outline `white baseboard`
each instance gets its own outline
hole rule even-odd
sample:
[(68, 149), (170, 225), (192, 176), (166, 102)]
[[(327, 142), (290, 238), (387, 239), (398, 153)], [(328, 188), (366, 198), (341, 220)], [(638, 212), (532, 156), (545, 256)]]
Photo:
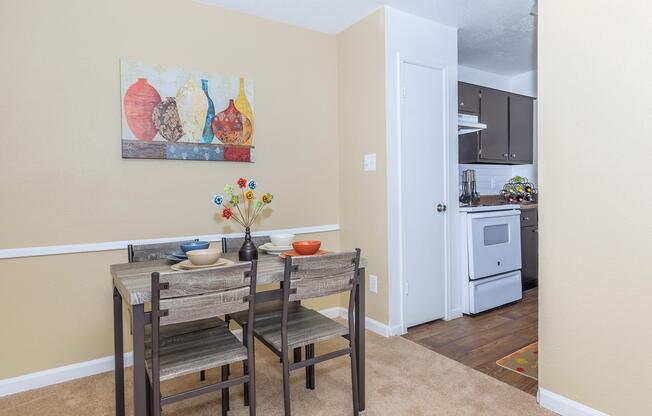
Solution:
[(608, 416), (607, 414), (591, 408), (585, 405), (555, 393), (539, 387), (538, 394), (538, 399), (540, 406), (564, 416)]
[[(36, 372), (8, 379), (0, 380), (0, 397), (35, 389), (72, 380), (114, 370), (114, 356), (110, 356), (102, 358)], [(133, 354), (130, 352), (124, 354), (124, 363), (125, 367), (133, 365)]]
[[(0, 397), (18, 393), (51, 385), (73, 380), (105, 372), (113, 371), (114, 367), (114, 356), (108, 356), (97, 359), (51, 369), (36, 372), (12, 378), (0, 380)], [(366, 328), (385, 337), (393, 335), (388, 326), (368, 317), (365, 319)], [(340, 318), (347, 319), (347, 309), (340, 307), (334, 307), (321, 310), (319, 312), (331, 318)], [(130, 352), (124, 354), (124, 361), (125, 367), (133, 365), (133, 354)], [(241, 337), (242, 333), (241, 329), (233, 331), (236, 336)]]

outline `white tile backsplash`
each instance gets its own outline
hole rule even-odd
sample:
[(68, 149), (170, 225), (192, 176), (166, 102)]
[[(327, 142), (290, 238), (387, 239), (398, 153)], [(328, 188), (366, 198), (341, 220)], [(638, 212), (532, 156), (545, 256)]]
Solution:
[(461, 194), (462, 172), (467, 169), (474, 169), (476, 172), (476, 180), (477, 192), (481, 195), (498, 195), (503, 186), (513, 177), (517, 175), (524, 176), (536, 184), (537, 179), (536, 172), (536, 165), (520, 165), (516, 166), (498, 165), (464, 164), (459, 164), (459, 176), (460, 192)]

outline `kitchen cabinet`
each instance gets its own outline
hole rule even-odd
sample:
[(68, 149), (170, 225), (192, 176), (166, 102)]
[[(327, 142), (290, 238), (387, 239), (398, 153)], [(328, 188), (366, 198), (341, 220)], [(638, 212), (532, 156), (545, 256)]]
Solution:
[(458, 85), (458, 111), (461, 113), (479, 115), (480, 105), (480, 88), (476, 85), (469, 84), (460, 82)]
[(522, 287), (524, 291), (538, 286), (538, 210), (534, 208), (532, 209), (522, 209), (521, 214), (521, 258), (522, 266), (521, 270), (522, 280)]
[(467, 134), (459, 136), (459, 163), (519, 164), (528, 164), (533, 162), (534, 109), (533, 98), (465, 83), (459, 83), (458, 90), (459, 100), (458, 111), (466, 113), (473, 113), (469, 109), (475, 109), (472, 99), (473, 91), (479, 92), (479, 100), (478, 113), (480, 122), (487, 124), (487, 128), (479, 132)]

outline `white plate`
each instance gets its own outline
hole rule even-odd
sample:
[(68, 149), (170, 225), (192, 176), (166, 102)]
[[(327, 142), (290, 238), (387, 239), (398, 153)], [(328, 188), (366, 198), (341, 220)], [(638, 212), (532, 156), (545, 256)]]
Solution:
[(292, 246), (276, 246), (270, 243), (266, 243), (259, 247), (259, 248), (265, 251), (272, 253), (278, 253), (290, 250), (292, 249)]

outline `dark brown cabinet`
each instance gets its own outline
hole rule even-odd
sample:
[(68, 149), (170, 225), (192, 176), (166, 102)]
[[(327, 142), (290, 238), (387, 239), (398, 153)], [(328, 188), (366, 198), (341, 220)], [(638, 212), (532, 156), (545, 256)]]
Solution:
[[(458, 89), (459, 101), (458, 110), (461, 112), (479, 115), (479, 120), (487, 125), (486, 129), (476, 133), (472, 133), (459, 136), (459, 163), (521, 164), (533, 163), (534, 98), (465, 83), (459, 83)], [(472, 99), (474, 91), (479, 95), (477, 113), (466, 109), (476, 109), (475, 103)]]
[(470, 84), (460, 82), (458, 85), (458, 111), (462, 113), (478, 115), (480, 108), (480, 89), (478, 86)]
[(523, 209), (521, 212), (521, 254), (522, 266), (521, 270), (522, 280), (522, 287), (524, 291), (538, 286), (538, 210), (534, 208), (532, 209)]
[(528, 97), (517, 95), (510, 95), (509, 100), (509, 160), (513, 163), (532, 163), (533, 157), (533, 135), (534, 123), (533, 119), (534, 111), (533, 100)]

